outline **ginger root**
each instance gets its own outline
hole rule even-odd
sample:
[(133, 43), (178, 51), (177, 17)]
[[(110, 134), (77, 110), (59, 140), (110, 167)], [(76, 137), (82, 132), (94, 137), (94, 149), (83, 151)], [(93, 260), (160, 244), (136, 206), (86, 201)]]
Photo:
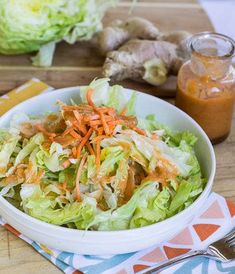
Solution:
[(126, 79), (131, 79), (142, 82), (145, 81), (149, 83), (154, 85), (158, 85), (162, 84), (166, 81), (168, 74), (176, 75), (179, 69), (182, 64), (183, 60), (177, 53), (177, 45), (165, 41), (161, 41), (139, 40), (135, 39), (127, 42), (126, 44), (116, 51), (109, 52), (103, 67), (103, 73), (105, 77), (108, 77), (115, 81), (120, 81)]
[(158, 29), (149, 21), (145, 19), (137, 17), (136, 17), (126, 20), (128, 21), (123, 22), (119, 20), (113, 22), (110, 26), (106, 27), (103, 31), (99, 32), (95, 38), (95, 41), (99, 48), (101, 53), (105, 55), (109, 52), (117, 49), (126, 42), (131, 39), (137, 38), (139, 39), (156, 40), (160, 33)]
[(106, 54), (106, 59), (103, 68), (103, 75), (110, 78), (114, 81), (120, 81), (126, 79), (131, 79), (136, 81), (147, 82), (153, 85), (160, 85), (166, 82), (169, 75), (177, 75), (179, 68), (188, 56), (186, 44), (187, 39), (192, 35), (185, 31), (178, 31), (161, 33), (155, 25), (148, 20), (136, 17), (123, 22), (119, 20), (114, 22), (108, 27), (104, 28), (96, 37), (96, 43), (98, 43), (100, 51), (104, 54)]
[(182, 55), (187, 56), (188, 52), (187, 47), (187, 42), (191, 35), (189, 32), (185, 31), (173, 31), (169, 32), (161, 33), (158, 38), (159, 41), (166, 41), (177, 45), (181, 51), (181, 54), (184, 54)]

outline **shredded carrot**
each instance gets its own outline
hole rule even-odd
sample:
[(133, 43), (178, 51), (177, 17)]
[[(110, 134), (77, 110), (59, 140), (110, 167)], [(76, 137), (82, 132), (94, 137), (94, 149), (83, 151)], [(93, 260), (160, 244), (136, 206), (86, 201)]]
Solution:
[(98, 129), (96, 130), (98, 134), (98, 135), (102, 135), (104, 131), (103, 127), (98, 127), (100, 128), (96, 128)]
[(74, 110), (73, 112), (76, 119), (79, 121), (81, 120), (81, 116), (77, 110)]
[(80, 123), (77, 121), (72, 124), (84, 135), (88, 134), (87, 133), (87, 130), (85, 126), (81, 123)]
[(109, 126), (113, 126), (114, 125), (115, 126), (119, 124), (123, 124), (125, 122), (122, 120), (114, 120), (112, 121), (111, 121), (107, 123)]
[(50, 136), (48, 138), (53, 144), (54, 140), (54, 137)]
[(126, 107), (124, 107), (120, 113), (120, 115), (126, 115), (128, 111), (128, 108)]
[(113, 135), (113, 132), (116, 126), (117, 125), (109, 125), (110, 130), (110, 134)]
[(63, 190), (67, 190), (67, 182), (65, 181), (62, 186), (63, 188)]
[(48, 137), (56, 137), (56, 134), (55, 133), (51, 133), (47, 131), (46, 130), (41, 124), (36, 124), (35, 126), (37, 130), (41, 132)]
[(102, 125), (102, 124), (101, 120), (92, 120), (94, 121), (90, 121), (90, 124), (91, 126)]
[(101, 151), (100, 142), (99, 140), (96, 144), (96, 159), (95, 160), (97, 169), (97, 173), (99, 173), (100, 167), (100, 153)]
[(77, 150), (76, 147), (73, 147), (72, 149), (72, 153), (75, 158), (77, 154)]
[(64, 184), (58, 184), (58, 188), (62, 190), (65, 190), (66, 192), (67, 188), (67, 182), (66, 181), (62, 183)]
[(84, 154), (79, 165), (79, 166), (76, 177), (76, 197), (77, 201), (81, 202), (82, 199), (81, 198), (80, 186), (79, 185), (81, 173), (84, 165), (87, 158), (87, 154)]
[[(102, 123), (103, 122), (99, 119), (94, 119), (96, 120), (90, 120), (89, 122), (91, 126), (96, 125), (101, 125)], [(101, 112), (101, 114), (106, 122), (112, 122), (113, 121), (113, 117), (109, 117), (111, 116), (103, 115)], [(100, 114), (99, 117), (100, 119)]]
[(92, 96), (94, 92), (94, 90), (90, 88), (87, 90), (87, 92), (86, 96), (88, 104), (91, 106), (92, 106), (93, 109), (97, 109), (97, 108), (92, 100)]
[(62, 135), (63, 137), (70, 133), (73, 129), (74, 128), (70, 127), (68, 128), (64, 131)]
[(86, 145), (88, 149), (88, 151), (89, 151), (91, 155), (95, 155), (95, 153), (90, 143), (88, 141)]
[(67, 159), (67, 160), (63, 162), (62, 166), (64, 167), (62, 168), (66, 168), (70, 166), (71, 162)]
[(101, 117), (97, 114), (90, 114), (92, 115), (87, 115), (84, 117), (84, 121), (87, 122), (88, 122), (99, 119)]
[(100, 135), (96, 136), (95, 138), (93, 138), (91, 143), (95, 143), (104, 139), (104, 138), (108, 138), (107, 137), (106, 135)]
[(114, 109), (109, 107), (101, 107), (97, 108), (96, 106), (96, 111), (99, 112), (103, 112), (101, 113), (106, 114), (113, 113), (111, 114), (115, 113)]
[(97, 131), (98, 129), (98, 125), (90, 125), (93, 130)]
[(159, 136), (155, 133), (153, 134), (152, 135), (152, 139), (155, 140), (159, 140)]
[(64, 111), (73, 112), (75, 110), (92, 110), (92, 107), (88, 105), (78, 105), (74, 106), (68, 105), (63, 105), (62, 108)]
[(101, 112), (99, 112), (100, 118), (103, 125), (104, 130), (106, 135), (110, 135), (109, 127), (108, 126), (106, 121), (104, 117), (104, 114)]
[[(56, 142), (62, 145), (63, 148), (65, 148), (76, 143), (76, 140), (70, 135), (66, 135), (65, 137), (61, 136), (57, 136), (55, 139), (55, 143)], [(48, 147), (48, 146), (49, 145), (45, 146)]]
[(89, 139), (93, 131), (93, 130), (94, 129), (90, 128), (87, 133), (82, 140), (79, 145), (77, 149), (77, 158), (79, 158), (81, 153), (82, 149), (85, 145)]
[(77, 109), (76, 106), (65, 105), (61, 107), (63, 108), (62, 109), (65, 111), (73, 111)]
[(144, 130), (137, 127), (133, 127), (133, 130), (137, 132), (138, 134), (145, 135), (146, 137), (146, 132)]
[(82, 138), (76, 131), (72, 130), (70, 133), (70, 135), (76, 139), (81, 140)]
[(92, 96), (94, 91), (92, 89), (88, 89), (87, 94), (87, 101), (90, 106), (92, 106), (95, 111), (99, 114), (100, 118), (101, 121), (104, 128), (105, 133), (108, 135), (110, 135), (109, 127), (108, 126), (105, 119), (104, 114), (104, 113), (108, 113), (111, 109), (112, 108), (97, 108), (92, 100)]

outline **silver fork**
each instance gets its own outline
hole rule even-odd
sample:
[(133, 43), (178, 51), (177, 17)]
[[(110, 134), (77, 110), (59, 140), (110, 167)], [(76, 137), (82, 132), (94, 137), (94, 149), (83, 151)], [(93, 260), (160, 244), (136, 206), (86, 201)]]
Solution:
[(210, 244), (206, 250), (202, 250), (192, 251), (182, 255), (174, 258), (155, 265), (138, 273), (139, 274), (148, 274), (157, 273), (157, 271), (160, 271), (172, 265), (180, 262), (184, 260), (198, 256), (204, 256), (211, 259), (217, 260), (223, 262), (228, 262), (234, 259), (235, 259), (235, 229), (232, 230), (232, 231), (223, 238), (215, 242)]

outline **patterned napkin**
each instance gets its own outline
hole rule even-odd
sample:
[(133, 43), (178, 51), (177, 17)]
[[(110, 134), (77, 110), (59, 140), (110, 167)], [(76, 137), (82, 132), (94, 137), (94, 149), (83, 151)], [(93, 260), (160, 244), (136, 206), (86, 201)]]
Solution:
[[(147, 249), (137, 252), (119, 255), (93, 256), (70, 253), (52, 249), (44, 245), (35, 242), (29, 239), (16, 230), (0, 218), (0, 224), (15, 235), (29, 244), (48, 260), (49, 260), (59, 268), (66, 274), (76, 274), (81, 273), (94, 274), (129, 274), (136, 273), (159, 262), (172, 258), (192, 250), (204, 249), (212, 242), (222, 237), (235, 227), (235, 204), (226, 200), (221, 196), (213, 192), (205, 205), (191, 223), (185, 229), (168, 241)], [(211, 274), (224, 273), (235, 274), (235, 261), (227, 263), (222, 263), (201, 257), (197, 258), (188, 260), (167, 269), (161, 272), (163, 274), (171, 274), (194, 273)], [(18, 103), (30, 97), (38, 95), (40, 93), (52, 90), (53, 89), (36, 79), (32, 79), (24, 85), (7, 94), (0, 98), (0, 115)]]

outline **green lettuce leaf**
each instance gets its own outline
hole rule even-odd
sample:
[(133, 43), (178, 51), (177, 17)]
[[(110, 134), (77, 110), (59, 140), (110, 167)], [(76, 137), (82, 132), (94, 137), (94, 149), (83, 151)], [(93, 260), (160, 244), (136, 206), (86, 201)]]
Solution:
[(125, 95), (123, 91), (123, 87), (118, 85), (114, 85), (109, 89), (108, 96), (108, 100), (106, 105), (115, 109), (120, 112), (124, 107), (126, 103), (126, 99)]
[(90, 178), (94, 177), (96, 173), (96, 169), (95, 156), (93, 155), (89, 155), (87, 158), (87, 177)]
[(55, 200), (45, 195), (40, 188), (40, 186), (34, 185), (23, 185), (21, 191), (21, 197), (24, 210), (31, 216), (51, 224), (59, 225), (63, 225), (74, 222), (77, 228), (84, 229), (92, 222), (96, 213), (96, 200), (91, 198), (87, 197), (81, 203), (75, 202), (67, 204), (61, 208), (56, 208), (56, 204)]
[(18, 164), (19, 164), (33, 152), (44, 140), (44, 137), (42, 133), (37, 133), (39, 134), (34, 135), (27, 143), (19, 152), (16, 158), (15, 157), (14, 165), (7, 171), (6, 176), (8, 176), (13, 173)]
[(12, 135), (8, 132), (6, 130), (2, 130), (1, 128), (0, 135), (0, 178), (5, 177), (6, 175), (8, 164), (13, 153), (19, 140), (20, 140), (20, 136), (18, 135)]
[(160, 135), (163, 136), (163, 140), (167, 140), (167, 143), (171, 146), (179, 146), (181, 141), (185, 141), (186, 143), (192, 147), (194, 146), (197, 141), (197, 137), (192, 133), (188, 131), (176, 132), (172, 131), (169, 127), (158, 122), (155, 115), (149, 115), (145, 117), (147, 118), (138, 118), (138, 125), (141, 129), (142, 128), (151, 132), (155, 131), (159, 131)]
[(136, 115), (136, 108), (137, 94), (133, 92), (125, 107), (128, 109), (126, 110), (128, 110), (126, 115)]
[(72, 165), (71, 166), (59, 172), (58, 179), (59, 183), (62, 183), (66, 182), (68, 187), (68, 188), (73, 189), (75, 187), (76, 171), (76, 166)]
[(31, 138), (28, 142), (22, 149), (18, 154), (15, 160), (14, 166), (16, 166), (20, 163), (28, 156), (32, 153), (34, 149), (38, 147), (44, 140), (44, 137), (42, 133), (39, 133), (37, 134)]
[(169, 216), (170, 216), (174, 215), (177, 211), (178, 210), (183, 206), (185, 202), (189, 199), (191, 191), (192, 191), (193, 186), (190, 182), (183, 180), (182, 180), (174, 198), (172, 200), (169, 209)]
[(130, 225), (130, 222), (137, 207), (138, 207), (139, 203), (143, 204), (147, 204), (149, 199), (153, 198), (158, 192), (157, 187), (158, 184), (155, 182), (148, 182), (143, 185), (136, 190), (134, 194), (128, 202), (124, 205), (120, 207), (115, 210), (110, 210), (103, 212), (99, 213), (95, 216), (94, 220), (90, 225), (90, 227), (94, 227), (95, 229), (103, 231), (120, 230), (128, 229)]
[(123, 159), (126, 155), (122, 148), (117, 146), (118, 147), (107, 147), (101, 150), (101, 161), (102, 161), (99, 172), (100, 176), (104, 176), (108, 175), (112, 172), (117, 169), (119, 161)]
[(149, 196), (145, 197), (141, 197), (136, 209), (134, 215), (131, 220), (130, 224), (130, 228), (134, 228), (141, 227), (155, 223), (165, 219), (167, 215), (170, 197), (170, 194), (167, 188), (165, 188), (157, 193), (156, 192), (156, 191), (150, 189), (151, 192), (147, 194)]
[(91, 82), (89, 86), (84, 86), (80, 88), (80, 93), (81, 101), (85, 103), (87, 103), (86, 95), (89, 88), (92, 88), (94, 92), (93, 91), (92, 99), (96, 106), (107, 106), (112, 107), (118, 111), (119, 112), (124, 109), (125, 106), (128, 110), (127, 115), (135, 115), (135, 110), (137, 97), (136, 93), (133, 93), (129, 99), (123, 87), (118, 85), (115, 85), (111, 87), (109, 84), (110, 79), (108, 78), (103, 78), (101, 79), (96, 79)]
[(14, 114), (11, 119), (10, 121), (10, 125), (9, 132), (13, 135), (19, 135), (20, 133), (20, 126), (22, 123), (29, 122), (30, 120), (30, 118), (24, 113), (20, 112), (15, 114)]
[(53, 59), (54, 54), (56, 47), (56, 42), (51, 42), (49, 43), (41, 46), (41, 47), (38, 53), (35, 57), (32, 58), (32, 63), (34, 66), (38, 66), (45, 67), (51, 66)]
[(187, 176), (192, 168), (193, 167), (188, 164), (188, 161), (190, 157), (190, 152), (185, 150), (181, 150), (180, 147), (171, 147), (166, 143), (162, 141), (158, 140), (157, 141), (149, 139), (148, 137), (137, 134), (135, 131), (131, 130), (127, 130), (123, 132), (135, 143), (136, 147), (141, 154), (149, 161), (150, 161), (154, 158), (158, 158), (158, 153), (161, 152), (161, 156), (169, 160), (175, 165), (176, 165), (179, 170), (181, 175), (183, 176)]
[(108, 97), (109, 89), (109, 79), (107, 78), (102, 78), (100, 79), (96, 79), (92, 81), (89, 85), (90, 86), (84, 86), (80, 88), (80, 94), (81, 100), (83, 103), (87, 103), (87, 101), (86, 97), (88, 88), (92, 88), (94, 92), (93, 91), (92, 99), (96, 106), (107, 105), (109, 96)]
[(60, 144), (54, 142), (51, 146), (49, 151), (45, 151), (41, 146), (41, 150), (37, 153), (37, 161), (38, 163), (41, 167), (46, 166), (47, 169), (53, 172), (57, 172), (64, 169), (62, 165), (61, 164), (61, 160), (69, 156), (69, 150), (64, 150)]
[(42, 48), (39, 58), (34, 59), (34, 64), (39, 65), (51, 65), (53, 50), (47, 50), (45, 45), (52, 44), (58, 41), (64, 40), (70, 43), (74, 43), (78, 40), (89, 40), (95, 32), (101, 30), (102, 26), (101, 21), (105, 11), (110, 7), (116, 4), (117, 0), (42, 0), (10, 0), (1, 0), (0, 9), (0, 16), (3, 23), (0, 27), (0, 53), (5, 54), (18, 54), (37, 51)]

